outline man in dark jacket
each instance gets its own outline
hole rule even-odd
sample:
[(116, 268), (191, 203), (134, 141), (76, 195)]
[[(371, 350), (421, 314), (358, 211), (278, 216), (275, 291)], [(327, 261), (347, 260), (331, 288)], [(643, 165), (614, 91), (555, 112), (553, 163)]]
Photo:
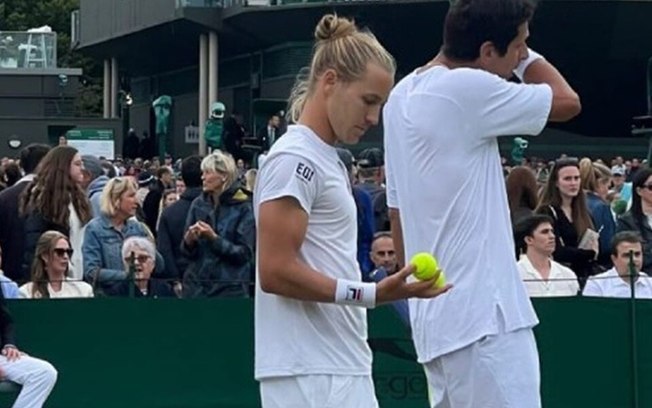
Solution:
[(0, 192), (0, 246), (4, 249), (5, 253), (12, 255), (6, 257), (4, 265), (4, 271), (6, 276), (11, 279), (18, 282), (22, 282), (29, 280), (29, 276), (23, 275), (21, 265), (23, 261), (24, 245), (24, 219), (18, 215), (19, 198), (22, 193), (34, 176), (34, 173), (40, 161), (47, 153), (50, 149), (50, 146), (42, 144), (30, 144), (21, 151), (20, 160), (25, 176), (14, 185)]
[(157, 274), (157, 277), (162, 277), (181, 281), (189, 262), (181, 253), (181, 243), (183, 239), (186, 217), (189, 211), (192, 201), (200, 195), (202, 191), (201, 168), (201, 158), (198, 156), (191, 156), (183, 160), (181, 170), (181, 176), (186, 186), (186, 191), (180, 196), (179, 200), (167, 208), (163, 210), (159, 222), (157, 240), (157, 249), (164, 257), (166, 268), (164, 276)]
[(13, 407), (42, 407), (56, 383), (57, 377), (57, 371), (49, 362), (29, 356), (21, 352), (16, 346), (13, 321), (5, 305), (4, 296), (0, 290), (0, 340), (1, 344), (0, 367), (0, 378), (17, 383), (22, 385), (22, 389), (14, 403)]

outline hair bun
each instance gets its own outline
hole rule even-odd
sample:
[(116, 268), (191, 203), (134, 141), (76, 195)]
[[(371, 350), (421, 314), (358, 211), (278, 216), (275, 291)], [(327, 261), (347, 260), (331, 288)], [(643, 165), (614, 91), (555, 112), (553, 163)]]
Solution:
[(354, 22), (346, 18), (339, 17), (335, 14), (327, 14), (322, 17), (315, 30), (315, 39), (318, 41), (329, 41), (355, 34), (357, 30)]

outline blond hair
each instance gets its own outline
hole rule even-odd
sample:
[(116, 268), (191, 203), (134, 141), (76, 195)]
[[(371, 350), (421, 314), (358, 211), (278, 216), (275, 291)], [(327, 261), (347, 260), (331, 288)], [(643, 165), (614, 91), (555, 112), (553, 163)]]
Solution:
[(219, 173), (225, 176), (226, 179), (223, 184), (222, 192), (226, 191), (238, 178), (238, 170), (235, 161), (231, 155), (220, 150), (214, 150), (211, 154), (205, 157), (202, 161), (200, 166), (202, 171), (211, 171)]
[(315, 40), (310, 68), (306, 67), (300, 71), (290, 95), (287, 116), (288, 121), (296, 123), (303, 110), (307, 98), (313, 93), (316, 82), (326, 70), (333, 69), (337, 74), (339, 79), (349, 83), (359, 79), (366, 73), (368, 63), (374, 63), (387, 70), (393, 76), (396, 70), (395, 60), (370, 31), (358, 29), (353, 21), (346, 18), (339, 17), (335, 14), (328, 14), (323, 16), (317, 25), (314, 34)]
[(108, 181), (102, 192), (100, 200), (100, 212), (110, 217), (114, 217), (117, 213), (120, 204), (120, 200), (123, 194), (131, 190), (135, 192), (139, 189), (135, 181), (130, 177), (117, 177)]
[(582, 190), (595, 192), (597, 190), (599, 181), (608, 181), (612, 177), (611, 170), (606, 166), (598, 162), (593, 162), (588, 158), (584, 158), (579, 162), (581, 185)]

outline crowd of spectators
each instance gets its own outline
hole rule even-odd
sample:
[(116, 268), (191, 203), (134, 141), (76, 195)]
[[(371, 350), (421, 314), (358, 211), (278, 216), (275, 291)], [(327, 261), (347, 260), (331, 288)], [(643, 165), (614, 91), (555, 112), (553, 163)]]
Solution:
[[(25, 147), (18, 158), (3, 158), (0, 166), (0, 247), (5, 255), (0, 280), (5, 297), (42, 298), (110, 296), (165, 297), (247, 297), (252, 295), (255, 272), (255, 225), (252, 203), (257, 167), (240, 158), (218, 149), (205, 157), (193, 156), (175, 160), (171, 156), (113, 160), (81, 154), (77, 149), (64, 143), (56, 147), (35, 144)], [(515, 255), (530, 296), (567, 296), (582, 293), (595, 295), (594, 281), (617, 278), (624, 286), (639, 280), (647, 285), (647, 275), (652, 272), (652, 171), (638, 159), (613, 158), (609, 163), (599, 160), (569, 158), (563, 155), (558, 160), (525, 159), (517, 166), (504, 165), (506, 193), (514, 231)], [(376, 281), (396, 271), (398, 263), (389, 228), (384, 181), (384, 154), (380, 148), (367, 148), (354, 156), (348, 149), (338, 148), (339, 157), (349, 173), (353, 197), (358, 210), (358, 260), (363, 281)], [(273, 117), (261, 132), (270, 145), (281, 136), (274, 130), (277, 124)], [(630, 263), (622, 264), (618, 244), (633, 250)], [(395, 305), (400, 314), (407, 320), (406, 305)], [(633, 278), (632, 269), (642, 274)]]

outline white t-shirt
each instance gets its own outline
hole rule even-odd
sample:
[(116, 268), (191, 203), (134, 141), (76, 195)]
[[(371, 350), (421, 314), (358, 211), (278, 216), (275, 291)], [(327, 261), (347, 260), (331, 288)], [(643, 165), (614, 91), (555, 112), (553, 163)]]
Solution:
[(521, 255), (520, 259), (518, 263), (519, 270), (527, 292), (530, 297), (550, 297), (573, 296), (578, 295), (580, 289), (577, 277), (572, 270), (550, 259), (550, 273), (548, 279), (544, 280), (541, 274), (534, 267), (526, 255)]
[[(287, 133), (275, 143), (259, 171), (254, 194), (254, 210), (257, 222), (260, 203), (284, 197), (294, 197), (309, 216), (306, 236), (298, 254), (303, 262), (329, 277), (361, 281), (361, 275), (356, 259), (357, 227), (357, 214), (346, 169), (339, 159), (335, 148), (325, 143), (311, 130), (303, 125), (289, 126)], [(315, 374), (352, 375), (371, 375), (371, 352), (367, 344), (366, 310), (360, 307), (302, 301), (263, 292), (256, 278), (255, 317), (255, 377), (259, 380), (272, 377)]]
[(505, 135), (536, 135), (544, 129), (551, 107), (553, 90), (547, 85), (530, 85), (510, 83), (497, 76), (481, 70), (465, 68), (451, 69), (439, 65), (420, 73), (412, 73), (402, 80), (392, 92), (384, 110), (385, 147), (387, 156), (388, 207), (400, 209), (405, 252), (407, 260), (415, 253), (425, 251), (434, 254), (454, 287), (449, 293), (431, 300), (410, 299), (410, 313), (415, 346), (420, 362), (424, 363), (444, 354), (460, 349), (490, 334), (497, 334), (502, 327), (507, 332), (536, 325), (538, 321), (520, 278), (513, 252), (514, 245), (497, 137)]
[[(62, 282), (61, 290), (55, 291), (48, 282), (48, 291), (51, 298), (86, 298), (94, 296), (92, 287), (88, 283), (81, 281), (70, 280), (67, 277), (66, 280)], [(40, 298), (40, 296), (34, 297), (32, 295), (32, 282), (28, 282), (19, 288), (21, 298)]]
[[(582, 293), (582, 296), (599, 297), (627, 298), (631, 297), (631, 285), (622, 279), (614, 267), (603, 273), (589, 277), (585, 287)], [(635, 282), (635, 298), (652, 299), (652, 279), (643, 272), (639, 272), (639, 276)]]

